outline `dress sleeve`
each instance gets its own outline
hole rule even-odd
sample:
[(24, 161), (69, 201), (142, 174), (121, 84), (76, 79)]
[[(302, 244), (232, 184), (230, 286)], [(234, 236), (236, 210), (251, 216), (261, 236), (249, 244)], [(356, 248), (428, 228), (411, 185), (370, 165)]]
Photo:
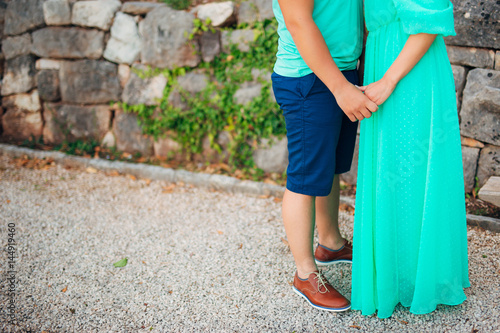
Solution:
[(456, 35), (454, 27), (453, 4), (448, 0), (393, 0), (398, 16), (402, 23), (404, 31), (408, 34), (426, 33), (433, 34), (439, 34), (445, 36), (452, 36)]

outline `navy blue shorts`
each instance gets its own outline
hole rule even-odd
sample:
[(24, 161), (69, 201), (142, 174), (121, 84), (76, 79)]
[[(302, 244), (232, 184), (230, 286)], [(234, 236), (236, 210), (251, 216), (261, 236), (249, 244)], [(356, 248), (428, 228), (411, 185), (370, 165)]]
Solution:
[[(285, 77), (273, 72), (271, 77), (275, 97), (285, 117), (288, 143), (289, 161), (287, 172), (287, 189), (296, 193), (313, 196), (328, 196), (331, 191), (334, 175), (348, 172), (351, 166), (356, 137), (358, 122), (351, 122), (338, 105), (332, 93), (314, 73), (309, 74), (302, 77)], [(343, 73), (347, 80), (354, 84), (358, 84), (358, 70), (343, 71)]]

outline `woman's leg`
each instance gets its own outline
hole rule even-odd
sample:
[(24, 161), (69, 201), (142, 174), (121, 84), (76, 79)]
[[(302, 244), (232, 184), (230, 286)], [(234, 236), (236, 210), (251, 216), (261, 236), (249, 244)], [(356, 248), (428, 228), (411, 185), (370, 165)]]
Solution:
[(313, 252), (314, 220), (313, 218), (315, 197), (292, 192), (286, 189), (284, 195), (282, 205), (282, 213), (284, 225), (288, 240), (297, 268), (297, 272), (299, 277), (304, 279), (308, 278), (309, 273), (318, 270), (314, 259)]
[(339, 174), (336, 174), (334, 178), (332, 189), (330, 194), (325, 197), (316, 197), (315, 206), (316, 211), (315, 214), (315, 220), (318, 231), (319, 243), (322, 245), (334, 250), (341, 248), (344, 244), (345, 240), (342, 236), (339, 229), (338, 219), (340, 188)]

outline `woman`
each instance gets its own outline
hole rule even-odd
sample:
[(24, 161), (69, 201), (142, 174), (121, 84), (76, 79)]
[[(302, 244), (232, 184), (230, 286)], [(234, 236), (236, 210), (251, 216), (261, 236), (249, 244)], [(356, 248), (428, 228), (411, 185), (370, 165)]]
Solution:
[(390, 317), (398, 303), (410, 308), (410, 313), (421, 314), (432, 312), (438, 304), (457, 305), (467, 299), (462, 288), (469, 287), (463, 174), (458, 120), (453, 75), (442, 36), (455, 35), (452, 3), (446, 0), (365, 0), (365, 19), (368, 32), (364, 81), (366, 86), (359, 88), (380, 107), (372, 117), (361, 122), (356, 206), (353, 245), (352, 293), (351, 297), (352, 309), (361, 310), (363, 315), (372, 315), (376, 310), (379, 318)]

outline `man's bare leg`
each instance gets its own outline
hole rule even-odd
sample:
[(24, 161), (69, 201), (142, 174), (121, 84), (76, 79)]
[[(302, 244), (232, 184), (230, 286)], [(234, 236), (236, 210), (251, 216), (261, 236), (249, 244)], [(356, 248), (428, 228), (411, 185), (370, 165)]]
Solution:
[(340, 190), (340, 184), (339, 175), (335, 174), (331, 192), (327, 197), (316, 197), (315, 204), (315, 221), (318, 232), (319, 243), (322, 245), (334, 250), (341, 248), (344, 244), (345, 240), (340, 233), (338, 221)]
[(305, 195), (292, 192), (286, 189), (284, 194), (282, 206), (282, 213), (284, 225), (287, 237), (297, 268), (298, 276), (303, 279), (308, 278), (308, 273), (318, 270), (315, 261), (313, 253), (314, 221), (313, 217), (315, 197)]

